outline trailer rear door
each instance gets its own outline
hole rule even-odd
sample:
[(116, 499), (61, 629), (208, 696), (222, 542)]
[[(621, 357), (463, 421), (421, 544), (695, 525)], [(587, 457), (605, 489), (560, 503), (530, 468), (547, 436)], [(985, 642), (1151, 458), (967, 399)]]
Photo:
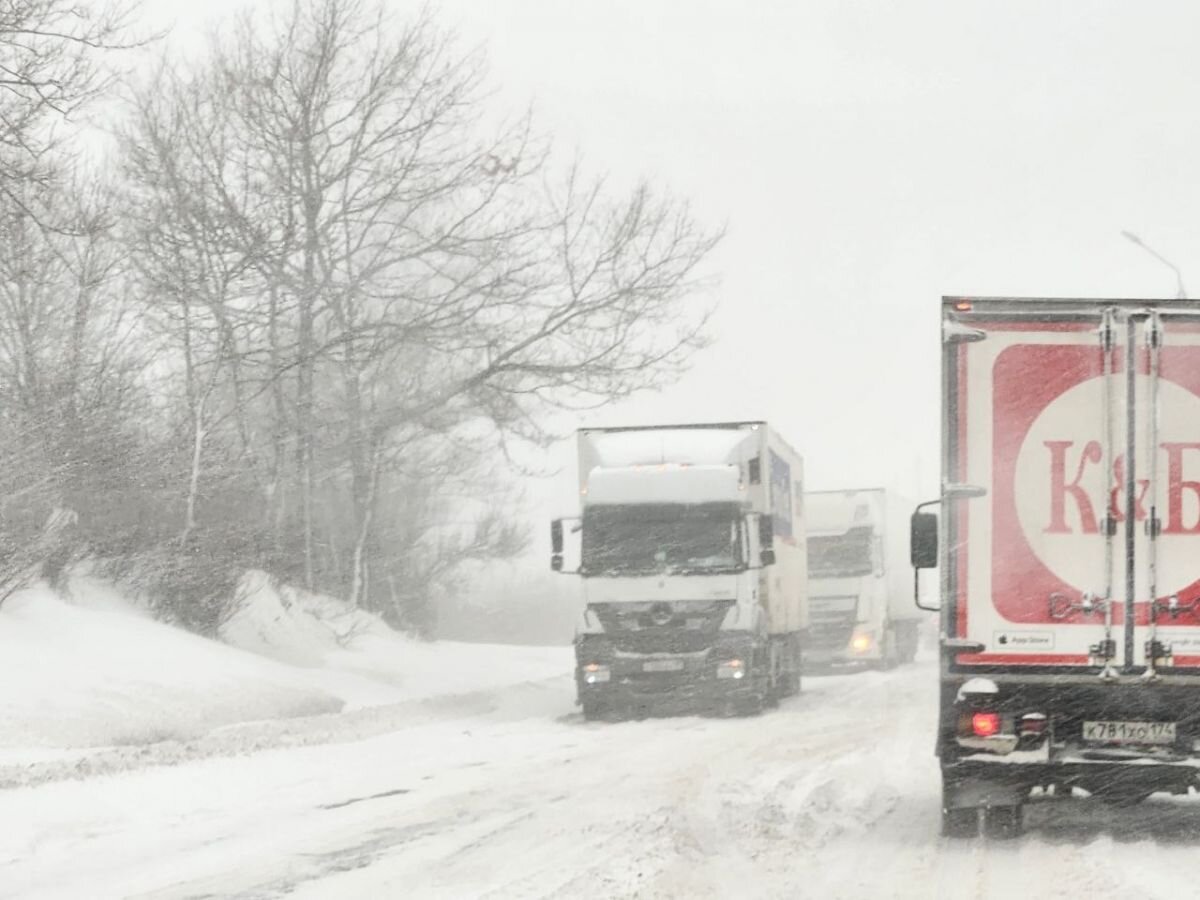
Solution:
[(1152, 641), (1160, 664), (1200, 668), (1200, 321), (1195, 303), (1157, 304), (1149, 301), (949, 300), (944, 304), (945, 470), (949, 481), (987, 487), (984, 498), (947, 501), (944, 585), (949, 633), (984, 648), (957, 656), (958, 666), (1048, 667), (1118, 672), (1144, 668)]

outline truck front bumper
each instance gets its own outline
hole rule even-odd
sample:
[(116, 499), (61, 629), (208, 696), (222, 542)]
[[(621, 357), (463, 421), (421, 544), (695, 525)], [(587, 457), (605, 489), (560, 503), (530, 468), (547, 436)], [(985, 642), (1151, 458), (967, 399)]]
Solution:
[(762, 698), (764, 683), (752, 641), (735, 636), (704, 650), (686, 653), (629, 653), (608, 645), (600, 648), (593, 642), (588, 652), (578, 654), (577, 681), (580, 702), (599, 704), (610, 708), (652, 711), (703, 711)]

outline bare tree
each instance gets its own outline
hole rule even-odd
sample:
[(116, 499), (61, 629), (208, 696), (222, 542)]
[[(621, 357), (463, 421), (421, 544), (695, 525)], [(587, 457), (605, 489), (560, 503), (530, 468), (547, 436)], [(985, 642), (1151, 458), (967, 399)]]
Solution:
[[(121, 290), (127, 254), (113, 231), (114, 214), (112, 192), (92, 174), (80, 172), (53, 183), (28, 182), (15, 186), (22, 192), (16, 200), (0, 193), (0, 453), (6, 462), (0, 475), (0, 540), (5, 546), (4, 559), (22, 561), (20, 571), (53, 556), (63, 562), (92, 538), (113, 547), (121, 529), (112, 507), (116, 498), (147, 473), (140, 465), (135, 418), (144, 397), (139, 384), (146, 359), (139, 351), (139, 334)], [(65, 231), (51, 231), (38, 224), (43, 212), (64, 223)], [(49, 522), (68, 522), (74, 527), (50, 527)], [(133, 496), (127, 509), (141, 508)], [(21, 583), (8, 572), (10, 587)]]
[[(695, 301), (701, 267), (721, 235), (698, 226), (685, 205), (643, 184), (621, 197), (574, 165), (559, 176), (528, 116), (490, 128), (479, 58), (460, 55), (427, 15), (399, 24), (366, 0), (299, 0), (283, 18), (266, 23), (246, 18), (217, 41), (200, 71), (185, 73), (168, 68), (139, 99), (127, 143), (139, 210), (139, 262), (160, 299), (171, 291), (203, 303), (215, 337), (204, 344), (224, 409), (205, 408), (214, 421), (238, 422), (239, 459), (258, 470), (273, 505), (278, 547), (296, 546), (306, 586), (334, 587), (365, 603), (374, 585), (387, 597), (398, 578), (380, 533), (400, 527), (379, 505), (419, 483), (435, 492), (440, 474), (413, 455), (453, 445), (483, 454), (482, 433), (544, 437), (537, 422), (548, 407), (619, 397), (671, 379), (703, 341), (707, 311)], [(446, 559), (514, 548), (518, 542), (486, 516)], [(439, 538), (444, 502), (407, 507), (425, 548)]]
[(70, 0), (22, 0), (0, 4), (0, 190), (10, 193), (10, 200), (19, 200), (20, 193), (12, 190), (13, 182), (32, 177), (45, 177), (49, 171), (44, 164), (44, 156), (52, 141), (52, 122), (69, 117), (110, 85), (113, 75), (97, 58), (106, 51), (130, 48), (140, 43), (127, 36), (136, 6), (131, 3), (103, 6)]

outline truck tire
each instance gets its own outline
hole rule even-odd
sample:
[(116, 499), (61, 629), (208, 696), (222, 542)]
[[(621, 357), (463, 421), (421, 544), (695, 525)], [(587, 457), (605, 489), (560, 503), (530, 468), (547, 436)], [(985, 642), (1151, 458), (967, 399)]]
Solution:
[(793, 637), (787, 644), (787, 651), (784, 658), (785, 662), (779, 677), (779, 684), (780, 696), (784, 698), (794, 696), (800, 692), (801, 684), (801, 654), (798, 640)]
[(918, 646), (918, 630), (916, 622), (907, 622), (902, 626), (901, 659), (902, 663), (912, 663), (916, 657)]
[(596, 698), (585, 698), (581, 702), (583, 718), (587, 721), (593, 721), (606, 718), (608, 714), (608, 706), (600, 700)]
[(802, 678), (799, 661), (797, 658), (795, 669), (789, 672), (786, 677), (787, 683), (787, 691), (786, 696), (794, 696), (801, 693), (802, 685)]
[(877, 667), (886, 671), (896, 668), (900, 662), (900, 653), (898, 643), (898, 636), (896, 627), (890, 623), (885, 626), (882, 651)]
[(754, 717), (762, 714), (765, 707), (765, 698), (761, 695), (752, 695), (738, 702), (735, 709), (738, 716), (745, 717)]
[(1019, 805), (991, 807), (986, 810), (984, 821), (984, 830), (987, 838), (1002, 840), (1010, 840), (1019, 837), (1023, 828), (1023, 807)]
[(941, 831), (942, 835), (948, 838), (957, 839), (971, 838), (979, 835), (979, 810), (973, 807), (942, 809)]
[(753, 691), (738, 699), (734, 705), (734, 711), (736, 715), (744, 717), (756, 716), (761, 714), (767, 704), (770, 690), (770, 683), (769, 678), (763, 678)]

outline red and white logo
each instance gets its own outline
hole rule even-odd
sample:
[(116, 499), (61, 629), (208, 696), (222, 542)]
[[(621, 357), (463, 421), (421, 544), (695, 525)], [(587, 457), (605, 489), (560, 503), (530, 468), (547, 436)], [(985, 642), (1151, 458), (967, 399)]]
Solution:
[(1135, 524), (1136, 597), (1148, 601), (1149, 519), (1153, 507), (1160, 523), (1156, 594), (1161, 598), (1174, 594), (1187, 602), (1200, 594), (1200, 347), (1164, 348), (1158, 392), (1159, 428), (1155, 444), (1157, 489), (1150, 486), (1150, 380), (1148, 374), (1135, 375), (1135, 500), (1130, 509), (1126, 496), (1126, 380), (1119, 363), (1111, 384), (1114, 445), (1105, 457), (1105, 394), (1098, 346), (1018, 344), (1001, 351), (993, 367), (993, 447), (992, 598), (997, 610), (1008, 622), (1048, 622), (1051, 594), (1075, 598), (1086, 592), (1101, 595), (1106, 588), (1104, 524), (1109, 515), (1117, 522), (1112, 578), (1117, 596), (1124, 597), (1125, 522), (1131, 515)]

